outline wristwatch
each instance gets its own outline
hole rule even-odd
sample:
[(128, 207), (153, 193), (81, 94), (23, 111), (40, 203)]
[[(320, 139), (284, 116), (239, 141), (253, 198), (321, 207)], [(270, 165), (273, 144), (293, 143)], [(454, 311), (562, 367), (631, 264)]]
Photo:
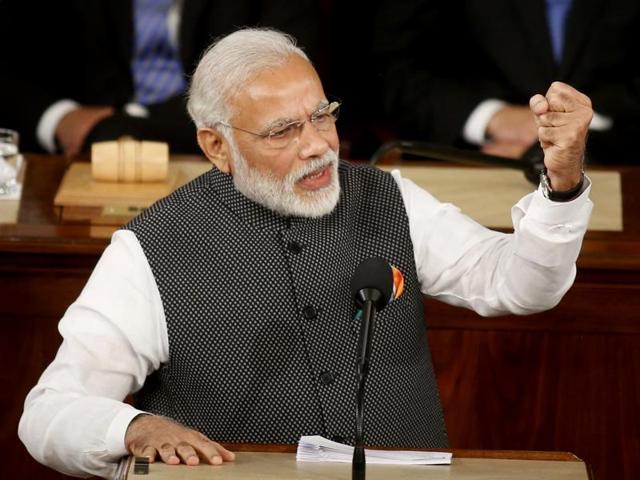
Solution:
[(581, 192), (584, 182), (584, 171), (582, 171), (580, 180), (577, 185), (569, 190), (563, 191), (555, 191), (552, 189), (550, 180), (548, 176), (546, 167), (544, 167), (540, 174), (540, 184), (543, 195), (550, 200), (560, 202), (565, 202), (573, 199)]

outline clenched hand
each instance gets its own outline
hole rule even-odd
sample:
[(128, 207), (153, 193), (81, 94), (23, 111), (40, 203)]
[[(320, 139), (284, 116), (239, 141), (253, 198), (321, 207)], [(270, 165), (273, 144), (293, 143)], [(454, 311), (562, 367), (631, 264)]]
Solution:
[(530, 107), (535, 116), (535, 120), (538, 127), (538, 137), (544, 153), (544, 161), (552, 188), (556, 191), (567, 191), (574, 187), (580, 182), (588, 129), (593, 115), (590, 98), (568, 85), (560, 82), (554, 82), (544, 96), (540, 94), (534, 95), (530, 100)]

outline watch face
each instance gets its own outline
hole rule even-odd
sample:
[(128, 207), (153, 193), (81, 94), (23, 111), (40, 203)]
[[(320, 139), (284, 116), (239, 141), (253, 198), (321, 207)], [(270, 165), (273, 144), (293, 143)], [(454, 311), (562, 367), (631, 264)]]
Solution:
[(544, 168), (540, 174), (540, 184), (542, 192), (544, 197), (548, 199), (552, 199), (551, 198), (552, 191), (551, 191), (549, 179), (546, 173), (546, 168)]
[(577, 185), (569, 190), (557, 192), (552, 190), (550, 180), (546, 173), (546, 168), (540, 173), (540, 184), (542, 192), (545, 198), (547, 198), (553, 201), (568, 201), (573, 199), (581, 192), (584, 181), (584, 171), (582, 174), (581, 179)]

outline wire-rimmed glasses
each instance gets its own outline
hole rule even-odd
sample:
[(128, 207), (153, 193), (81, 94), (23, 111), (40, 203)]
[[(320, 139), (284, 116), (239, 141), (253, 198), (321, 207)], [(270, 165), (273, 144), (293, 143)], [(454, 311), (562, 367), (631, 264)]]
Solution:
[(308, 121), (318, 132), (325, 132), (332, 131), (338, 118), (341, 105), (341, 101), (334, 101), (322, 106), (312, 113), (308, 119), (273, 124), (267, 131), (261, 133), (248, 130), (223, 122), (217, 122), (216, 125), (220, 125), (238, 130), (262, 138), (270, 148), (277, 149), (282, 149), (287, 147), (300, 136), (305, 123)]

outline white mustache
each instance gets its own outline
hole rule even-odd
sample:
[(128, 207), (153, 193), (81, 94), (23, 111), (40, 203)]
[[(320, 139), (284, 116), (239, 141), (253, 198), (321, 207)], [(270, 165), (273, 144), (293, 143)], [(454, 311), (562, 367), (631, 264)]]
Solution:
[(295, 183), (302, 179), (306, 176), (330, 166), (333, 166), (337, 162), (338, 158), (337, 153), (332, 150), (330, 150), (321, 156), (321, 157), (311, 160), (298, 170), (288, 175), (289, 179), (293, 183)]

